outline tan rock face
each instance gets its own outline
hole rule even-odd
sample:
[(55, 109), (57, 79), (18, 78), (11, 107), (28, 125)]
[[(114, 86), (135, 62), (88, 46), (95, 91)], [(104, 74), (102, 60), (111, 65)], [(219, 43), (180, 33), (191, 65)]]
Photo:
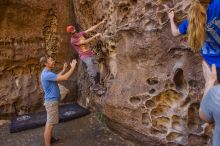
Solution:
[[(78, 22), (84, 30), (104, 18), (108, 21), (102, 28), (97, 31), (103, 33), (102, 39), (102, 47), (96, 44), (94, 48), (102, 51), (102, 55), (106, 58), (100, 61), (101, 67), (103, 62), (107, 64), (104, 68), (102, 74), (104, 83), (108, 88), (108, 92), (106, 96), (100, 99), (90, 97), (91, 107), (93, 102), (97, 103), (102, 106), (103, 112), (112, 122), (131, 130), (130, 136), (136, 137), (134, 131), (147, 137), (152, 137), (162, 142), (158, 145), (169, 143), (187, 145), (206, 145), (210, 137), (210, 127), (204, 124), (198, 117), (199, 102), (203, 92), (204, 82), (202, 74), (201, 62), (201, 58), (199, 54), (195, 54), (188, 48), (184, 37), (175, 38), (171, 35), (167, 12), (174, 9), (176, 13), (176, 19), (178, 24), (186, 16), (191, 0), (184, 1), (176, 0), (164, 1), (142, 0), (105, 0), (107, 1), (95, 0), (91, 1), (87, 0), (82, 0), (74, 2), (75, 11)], [(79, 82), (80, 91), (79, 95), (81, 96), (79, 102), (88, 105), (88, 98), (89, 94), (85, 92), (85, 82)], [(120, 126), (113, 126), (114, 124), (109, 125), (123, 134), (127, 136)], [(139, 140), (143, 142), (149, 141), (145, 139)]]
[[(60, 63), (64, 61), (69, 61), (73, 53), (70, 49), (69, 39), (65, 32), (65, 27), (71, 21), (70, 17), (70, 4), (68, 0), (61, 1), (55, 0), (40, 0), (36, 1), (30, 0), (22, 0), (20, 1), (9, 0), (5, 1), (1, 1), (0, 4), (0, 61), (0, 114), (14, 113), (16, 109), (18, 114), (20, 114), (35, 111), (38, 107), (42, 107), (43, 97), (40, 87), (39, 77), (42, 69), (39, 64), (39, 58), (46, 53), (54, 56), (57, 60), (58, 68), (60, 68)], [(75, 85), (70, 85), (74, 92)]]
[(42, 69), (39, 64), (39, 57), (46, 52), (56, 58), (58, 65), (58, 69), (63, 61), (70, 61), (73, 53), (69, 43), (69, 37), (65, 32), (65, 27), (74, 19), (73, 23), (78, 23), (81, 28), (85, 29), (100, 21), (105, 18), (108, 22), (97, 31), (104, 33), (100, 40), (92, 44), (92, 48), (97, 52), (97, 57), (100, 64), (102, 81), (107, 88), (107, 94), (101, 98), (93, 95), (89, 90), (88, 76), (85, 74), (82, 62), (78, 62), (78, 71), (75, 75), (78, 79), (72, 79), (66, 82), (65, 86), (70, 92), (65, 100), (71, 100), (77, 94), (79, 103), (86, 106), (95, 107), (102, 110), (109, 120), (108, 125), (127, 137), (138, 141), (145, 145), (161, 145), (165, 144), (172, 145), (207, 145), (210, 139), (211, 127), (203, 123), (198, 116), (199, 102), (203, 92), (204, 82), (202, 75), (201, 62), (201, 58), (199, 54), (193, 54), (187, 46), (183, 37), (175, 38), (171, 36), (167, 14), (169, 10), (174, 9), (176, 13), (176, 19), (178, 23), (185, 17), (191, 0), (161, 0), (159, 1), (149, 0), (64, 0), (60, 1), (56, 0), (8, 0), (0, 2), (0, 84), (0, 114), (5, 113), (14, 113), (16, 109), (19, 114), (36, 111), (37, 107), (42, 107), (42, 99), (43, 95), (39, 83), (39, 76)]

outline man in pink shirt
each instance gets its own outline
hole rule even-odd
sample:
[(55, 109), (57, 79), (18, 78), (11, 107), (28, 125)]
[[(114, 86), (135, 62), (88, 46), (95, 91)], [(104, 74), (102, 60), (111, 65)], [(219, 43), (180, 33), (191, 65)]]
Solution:
[(89, 43), (102, 34), (98, 33), (95, 35), (87, 39), (88, 38), (85, 38), (84, 34), (86, 34), (94, 30), (100, 26), (100, 25), (105, 23), (105, 21), (104, 20), (99, 23), (95, 25), (88, 29), (88, 30), (77, 33), (75, 27), (71, 25), (69, 26), (67, 26), (66, 31), (72, 35), (71, 38), (71, 45), (75, 48), (78, 53), (80, 58), (86, 66), (87, 72), (89, 75), (90, 81), (92, 84), (90, 88), (90, 90), (97, 91), (98, 94), (101, 95), (105, 93), (105, 91), (99, 83), (100, 81), (100, 73), (98, 64), (95, 58), (95, 53), (90, 49), (89, 44)]

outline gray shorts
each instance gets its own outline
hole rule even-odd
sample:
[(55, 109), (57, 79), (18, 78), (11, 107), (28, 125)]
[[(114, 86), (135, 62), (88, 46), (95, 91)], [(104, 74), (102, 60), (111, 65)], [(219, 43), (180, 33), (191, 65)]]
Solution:
[(94, 56), (90, 56), (92, 57), (88, 57), (83, 60), (84, 64), (85, 62), (87, 72), (89, 75), (90, 82), (94, 85), (94, 84), (99, 83), (99, 79), (96, 79), (96, 78), (99, 73), (99, 67), (98, 63), (95, 58)]
[(57, 101), (53, 101), (49, 102), (45, 102), (44, 105), (46, 109), (47, 115), (47, 123), (54, 125), (54, 124), (58, 124), (59, 122), (59, 102)]

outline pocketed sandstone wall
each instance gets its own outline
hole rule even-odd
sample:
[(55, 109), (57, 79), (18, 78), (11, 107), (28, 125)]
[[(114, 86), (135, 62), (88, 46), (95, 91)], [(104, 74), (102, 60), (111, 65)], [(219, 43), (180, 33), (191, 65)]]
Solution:
[[(52, 55), (56, 58), (58, 66), (55, 70), (61, 69), (63, 61), (69, 61), (73, 56), (73, 52), (71, 49), (69, 42), (69, 36), (66, 34), (65, 29), (67, 24), (71, 23), (72, 19), (71, 1), (67, 0), (21, 0), (17, 1), (13, 0), (0, 0), (0, 63), (0, 115), (10, 114), (15, 112), (15, 108), (18, 114), (33, 112), (40, 107), (42, 107), (43, 95), (39, 83), (39, 78), (41, 70), (39, 63), (39, 58), (45, 53)], [(67, 88), (71, 89), (72, 91), (70, 96), (75, 96), (76, 86), (73, 79), (68, 83)]]
[(198, 117), (199, 102), (203, 92), (204, 84), (201, 67), (201, 58), (199, 54), (195, 54), (188, 48), (184, 37), (175, 38), (171, 35), (167, 16), (167, 12), (173, 8), (176, 12), (176, 20), (178, 24), (185, 16), (191, 0), (163, 0), (159, 1), (145, 0), (65, 0), (61, 1), (55, 0), (22, 0), (18, 1), (14, 0), (9, 0), (5, 1), (0, 1), (0, 62), (0, 114), (5, 114), (14, 113), (16, 108), (18, 114), (33, 112), (42, 106), (42, 99), (43, 95), (40, 89), (39, 80), (39, 76), (41, 69), (38, 62), (41, 55), (45, 53), (51, 54), (56, 58), (58, 65), (56, 70), (60, 69), (63, 62), (71, 59), (75, 55), (69, 43), (69, 37), (65, 32), (66, 25), (72, 23), (77, 23), (78, 28), (85, 29), (97, 23), (105, 18), (108, 22), (96, 31), (104, 34), (101, 38), (91, 44), (92, 48), (97, 52), (97, 59), (100, 63), (102, 82), (107, 88), (107, 94), (99, 98), (93, 93), (89, 91), (89, 87), (88, 76), (85, 72), (85, 68), (80, 60), (78, 63), (78, 69), (74, 78), (64, 83), (66, 87), (71, 90), (67, 100), (72, 101), (72, 97), (78, 97), (78, 103), (91, 108), (102, 111), (108, 119), (108, 125), (123, 136), (137, 141), (144, 145), (208, 145), (211, 134), (211, 127), (203, 123)]
[[(203, 92), (204, 84), (201, 65), (201, 56), (192, 52), (187, 45), (184, 36), (175, 38), (171, 35), (167, 12), (173, 8), (176, 13), (176, 22), (180, 23), (186, 16), (191, 0), (184, 1), (178, 0), (163, 1), (143, 0), (108, 0), (104, 1), (100, 0), (73, 0), (75, 10), (76, 18), (83, 30), (106, 18), (107, 23), (96, 31), (104, 34), (98, 42), (92, 46), (98, 53), (97, 57), (100, 58), (100, 65), (102, 68), (102, 76), (103, 82), (107, 88), (107, 94), (100, 98), (85, 92), (88, 87), (86, 82), (78, 82), (80, 90), (79, 95), (79, 102), (88, 106), (98, 106), (109, 119), (109, 126), (123, 135), (137, 140), (144, 145), (176, 145), (180, 144), (185, 145), (206, 145), (209, 141), (211, 134), (211, 128), (200, 120), (198, 116), (199, 102)], [(82, 74), (79, 78), (85, 78)]]

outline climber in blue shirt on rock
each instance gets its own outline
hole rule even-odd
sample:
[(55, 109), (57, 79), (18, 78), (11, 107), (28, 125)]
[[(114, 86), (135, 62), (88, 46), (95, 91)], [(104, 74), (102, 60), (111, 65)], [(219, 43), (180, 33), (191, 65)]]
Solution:
[(192, 4), (190, 7), (187, 18), (177, 27), (174, 21), (174, 11), (169, 12), (168, 16), (170, 20), (172, 34), (175, 36), (187, 34), (188, 36), (188, 43), (191, 48), (196, 52), (200, 52), (204, 59), (203, 64), (203, 72), (206, 83), (205, 86), (205, 90), (203, 98), (201, 102), (199, 113), (200, 118), (206, 122), (210, 123), (215, 121), (215, 128), (213, 136), (213, 146), (220, 146), (220, 108), (219, 110), (220, 102), (220, 85), (214, 86), (216, 78), (220, 84), (220, 0), (193, 0)]
[(204, 59), (209, 65), (215, 64), (217, 68), (217, 79), (219, 83), (220, 81), (220, 0), (193, 0), (193, 1), (189, 10), (187, 18), (177, 27), (174, 21), (174, 11), (169, 12), (168, 16), (170, 20), (172, 34), (175, 36), (187, 34), (188, 36), (188, 43), (190, 47), (195, 51), (193, 52), (200, 52)]

